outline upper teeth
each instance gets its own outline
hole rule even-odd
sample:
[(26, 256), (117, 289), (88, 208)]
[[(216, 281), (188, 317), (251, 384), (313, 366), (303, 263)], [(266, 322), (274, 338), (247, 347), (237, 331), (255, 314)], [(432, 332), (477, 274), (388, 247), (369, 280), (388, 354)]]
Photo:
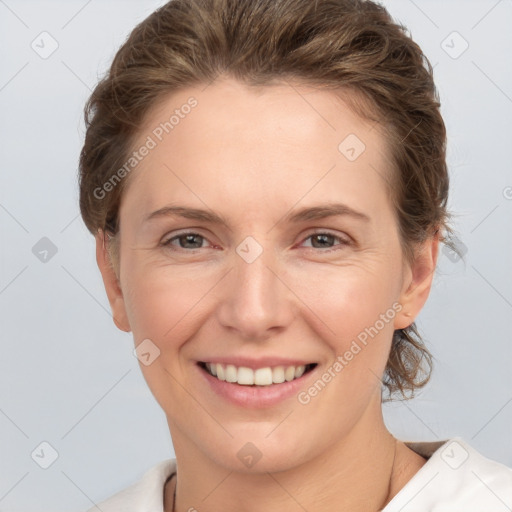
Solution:
[(206, 367), (211, 374), (220, 380), (232, 383), (237, 383), (241, 385), (262, 385), (260, 386), (282, 383), (285, 381), (290, 381), (303, 375), (306, 367), (304, 365), (298, 366), (290, 366), (286, 367), (282, 366), (272, 367), (265, 367), (254, 370), (247, 367), (237, 367), (231, 364), (226, 365), (218, 363), (206, 363)]

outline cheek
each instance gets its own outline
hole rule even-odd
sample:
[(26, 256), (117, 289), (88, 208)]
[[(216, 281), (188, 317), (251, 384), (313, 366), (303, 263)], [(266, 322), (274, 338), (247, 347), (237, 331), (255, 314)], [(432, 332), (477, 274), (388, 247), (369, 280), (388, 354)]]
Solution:
[(377, 264), (363, 267), (329, 268), (319, 269), (315, 272), (305, 272), (296, 282), (302, 285), (298, 294), (307, 306), (314, 311), (316, 319), (310, 314), (309, 326), (315, 325), (316, 335), (328, 352), (330, 360), (326, 361), (324, 372), (312, 385), (301, 390), (297, 401), (314, 417), (323, 418), (329, 416), (332, 428), (331, 432), (334, 437), (341, 429), (346, 428), (362, 414), (370, 399), (381, 387), (381, 377), (385, 369), (394, 331), (393, 320), (401, 306), (396, 302), (399, 285), (398, 276), (388, 268)]
[(309, 269), (305, 268), (293, 275), (289, 276), (290, 282), (296, 283), (294, 288), (306, 307), (313, 311), (324, 325), (323, 334), (328, 336), (337, 352), (345, 350), (346, 344), (380, 320), (382, 314), (387, 315), (384, 327), (379, 321), (378, 328), (387, 334), (393, 327), (389, 317), (393, 318), (396, 312), (393, 308), (399, 295), (400, 287), (395, 269), (387, 268), (381, 263), (375, 262), (373, 264), (342, 266), (318, 266)]
[(127, 292), (125, 300), (130, 323), (136, 346), (147, 338), (159, 348), (159, 355), (148, 365), (140, 364), (140, 368), (151, 391), (163, 410), (174, 416), (183, 411), (184, 404), (189, 406), (190, 398), (179, 383), (187, 382), (189, 366), (181, 364), (186, 361), (183, 350), (189, 340), (194, 338), (201, 323), (198, 319), (203, 304), (202, 300), (213, 286), (207, 278), (202, 279), (180, 276), (183, 272), (170, 268), (141, 266), (141, 270), (134, 269), (127, 281)]
[[(313, 310), (316, 316), (310, 316), (309, 325), (316, 325), (316, 336), (328, 350), (330, 361), (325, 361), (327, 373), (319, 378), (323, 381), (315, 385), (315, 389), (304, 389), (302, 399), (314, 401), (311, 410), (320, 411), (333, 404), (341, 404), (340, 415), (334, 422), (339, 424), (349, 420), (345, 416), (348, 407), (357, 416), (357, 407), (363, 407), (380, 386), (380, 378), (385, 370), (394, 328), (393, 320), (400, 306), (397, 302), (399, 286), (399, 279), (392, 265), (384, 264), (385, 259), (379, 257), (379, 261), (367, 262), (364, 266), (356, 264), (344, 267), (319, 267), (315, 272), (303, 271), (301, 276), (295, 276), (295, 283), (302, 283), (298, 294), (307, 306)], [(323, 398), (319, 401), (314, 398), (320, 389)], [(324, 383), (328, 383), (324, 392)]]
[(205, 297), (212, 286), (207, 278), (196, 278), (189, 272), (186, 278), (180, 271), (170, 267), (166, 268), (159, 268), (141, 267), (140, 272), (135, 268), (127, 282), (125, 301), (127, 311), (135, 340), (150, 338), (158, 345), (162, 344), (165, 339), (167, 344), (174, 340), (182, 340), (187, 338), (187, 328), (201, 298)]

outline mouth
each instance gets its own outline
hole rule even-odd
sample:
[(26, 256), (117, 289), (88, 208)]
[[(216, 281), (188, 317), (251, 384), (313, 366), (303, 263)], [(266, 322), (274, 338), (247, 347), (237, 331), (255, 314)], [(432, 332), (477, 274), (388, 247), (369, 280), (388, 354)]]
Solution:
[(254, 369), (244, 366), (236, 366), (232, 364), (215, 363), (207, 362), (200, 362), (199, 366), (207, 373), (218, 380), (242, 386), (262, 387), (275, 385), (293, 381), (299, 379), (314, 369), (318, 363), (311, 363), (306, 365), (288, 366), (268, 366)]

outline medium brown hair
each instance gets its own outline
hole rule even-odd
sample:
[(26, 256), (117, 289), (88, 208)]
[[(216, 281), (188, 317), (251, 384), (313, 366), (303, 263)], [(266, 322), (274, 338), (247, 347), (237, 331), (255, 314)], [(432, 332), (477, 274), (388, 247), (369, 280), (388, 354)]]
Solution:
[[(85, 107), (86, 135), (79, 162), (80, 208), (84, 222), (91, 233), (109, 233), (111, 256), (115, 269), (119, 264), (118, 244), (119, 206), (129, 175), (113, 183), (116, 172), (126, 164), (147, 114), (158, 102), (179, 89), (209, 83), (221, 76), (229, 76), (247, 85), (264, 86), (291, 80), (339, 92), (360, 116), (377, 121), (389, 146), (394, 171), (389, 184), (404, 253), (409, 260), (414, 259), (414, 247), (439, 232), (441, 239), (451, 246), (447, 236), (450, 232), (446, 207), (449, 184), (445, 153), (446, 133), (430, 63), (402, 25), (395, 23), (384, 7), (371, 1), (357, 0), (171, 0), (138, 25), (117, 53), (108, 72), (95, 88)], [(415, 389), (425, 385), (431, 375), (432, 359), (413, 322), (409, 327), (395, 331), (383, 381), (390, 396), (399, 391), (404, 398), (413, 397)]]

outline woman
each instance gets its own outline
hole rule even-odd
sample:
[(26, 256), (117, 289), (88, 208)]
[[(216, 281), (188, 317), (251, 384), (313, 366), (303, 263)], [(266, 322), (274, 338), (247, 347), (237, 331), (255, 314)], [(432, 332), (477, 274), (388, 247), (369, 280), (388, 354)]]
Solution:
[(394, 438), (383, 423), (382, 390), (409, 397), (428, 381), (432, 360), (413, 323), (430, 292), (440, 243), (450, 244), (447, 209), (448, 179), (445, 157), (445, 131), (429, 62), (401, 26), (396, 25), (382, 6), (365, 0), (173, 0), (142, 21), (116, 55), (109, 73), (95, 89), (86, 108), (87, 134), (80, 162), (80, 205), (84, 222), (97, 239), (97, 259), (117, 328), (133, 334), (137, 356), (147, 383), (167, 417), (176, 457), (154, 467), (138, 482), (98, 505), (102, 511), (144, 511), (317, 510), (321, 511), (506, 510), (511, 507), (512, 470), (479, 454), (459, 437), (436, 443), (407, 443)]

